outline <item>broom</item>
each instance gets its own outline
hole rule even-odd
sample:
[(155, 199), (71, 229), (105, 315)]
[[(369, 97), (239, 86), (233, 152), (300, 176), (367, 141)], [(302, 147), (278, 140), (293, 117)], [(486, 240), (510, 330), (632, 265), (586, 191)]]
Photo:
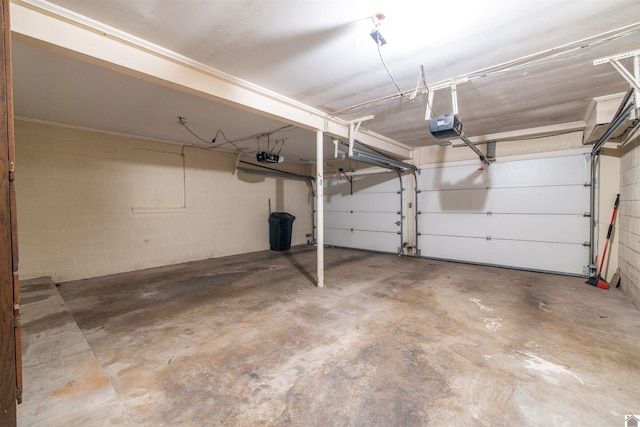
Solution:
[(611, 221), (608, 230), (605, 244), (601, 261), (598, 273), (598, 275), (590, 277), (585, 283), (603, 289), (608, 290), (609, 286), (607, 282), (603, 279), (601, 275), (605, 259), (606, 254), (612, 232), (616, 214), (617, 210), (619, 204), (620, 194), (617, 195), (614, 205)]

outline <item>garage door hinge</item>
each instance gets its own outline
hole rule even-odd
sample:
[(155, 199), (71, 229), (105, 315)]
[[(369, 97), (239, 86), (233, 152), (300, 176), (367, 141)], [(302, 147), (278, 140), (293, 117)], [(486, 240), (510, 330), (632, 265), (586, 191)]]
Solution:
[(423, 213), (420, 211), (418, 211), (417, 214), (420, 215)]
[(584, 187), (590, 187), (591, 185), (591, 183), (589, 182), (585, 182), (584, 185)]
[(583, 217), (589, 217), (591, 216), (590, 212), (584, 212), (583, 215)]
[(490, 236), (486, 236), (486, 240), (489, 241), (493, 238)]
[(581, 244), (585, 247), (589, 247), (590, 246), (590, 242), (588, 241), (586, 241)]

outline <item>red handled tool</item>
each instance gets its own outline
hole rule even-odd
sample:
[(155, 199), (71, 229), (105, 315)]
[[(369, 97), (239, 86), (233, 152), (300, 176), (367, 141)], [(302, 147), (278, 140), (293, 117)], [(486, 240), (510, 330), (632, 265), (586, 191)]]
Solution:
[(603, 279), (601, 275), (610, 239), (612, 232), (615, 219), (619, 203), (620, 198), (620, 194), (617, 194), (616, 199), (614, 205), (613, 212), (610, 224), (608, 230), (605, 244), (601, 261), (598, 273), (599, 275), (590, 277), (585, 283), (602, 289), (609, 290), (609, 284)]

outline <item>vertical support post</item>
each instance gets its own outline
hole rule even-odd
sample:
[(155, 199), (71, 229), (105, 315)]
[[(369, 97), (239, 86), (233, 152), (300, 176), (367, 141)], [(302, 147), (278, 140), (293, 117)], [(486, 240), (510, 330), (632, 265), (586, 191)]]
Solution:
[(316, 211), (317, 231), (316, 229), (317, 251), (317, 285), (320, 289), (324, 287), (324, 205), (323, 200), (324, 194), (323, 171), (324, 166), (323, 151), (323, 132), (317, 129), (316, 134), (316, 194), (317, 196)]
[(451, 89), (452, 110), (452, 114), (454, 115), (458, 114), (457, 90), (456, 84), (452, 82)]

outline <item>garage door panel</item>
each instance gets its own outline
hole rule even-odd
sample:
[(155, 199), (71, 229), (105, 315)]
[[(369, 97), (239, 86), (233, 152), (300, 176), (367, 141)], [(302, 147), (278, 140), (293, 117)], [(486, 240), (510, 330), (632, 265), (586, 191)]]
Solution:
[(576, 236), (588, 236), (589, 218), (569, 215), (507, 215), (465, 214), (442, 214), (430, 214), (429, 219), (421, 230), (421, 235), (439, 235), (450, 236), (507, 239), (515, 239), (531, 241), (562, 242), (583, 244), (583, 241), (576, 240)]
[(478, 171), (478, 166), (474, 165), (463, 165), (461, 166), (439, 167), (430, 168), (421, 170), (419, 175), (420, 187), (423, 191), (447, 189), (454, 190), (458, 189), (481, 188), (485, 188), (490, 185), (486, 180), (486, 176), (482, 171)]
[(396, 212), (400, 210), (400, 196), (395, 193), (384, 193), (362, 194), (354, 193), (354, 195), (340, 196), (342, 195), (325, 196), (325, 209), (336, 211), (351, 211), (351, 210), (363, 212), (367, 211), (372, 212)]
[(489, 189), (477, 189), (475, 190), (462, 190), (422, 191), (419, 195), (419, 206), (422, 212), (428, 211), (429, 212), (486, 212), (488, 209), (488, 201)]
[(393, 174), (382, 174), (378, 175), (372, 175), (354, 176), (351, 184), (344, 178), (328, 178), (325, 182), (325, 195), (340, 194), (344, 196), (351, 195), (352, 190), (354, 194), (379, 193), (398, 193), (400, 184), (397, 175)]
[(589, 189), (583, 185), (578, 186), (560, 186), (538, 187), (510, 188), (498, 188), (490, 192), (488, 210), (494, 212), (523, 213), (533, 213), (574, 214), (584, 214), (584, 206), (588, 206), (589, 198)]
[(420, 172), (421, 190), (463, 189), (487, 187), (553, 186), (558, 184), (569, 185), (582, 185), (589, 180), (588, 163), (583, 155), (530, 160), (520, 160), (494, 163), (483, 171), (478, 171), (478, 166), (473, 164), (427, 168)]
[(353, 179), (353, 192), (358, 194), (367, 193), (397, 193), (400, 188), (400, 184), (397, 174), (385, 174), (355, 176)]
[(325, 211), (325, 223), (330, 225), (332, 228), (349, 230), (352, 229), (390, 232), (394, 233), (400, 230), (399, 225), (395, 223), (400, 220), (400, 215), (393, 213), (385, 213), (369, 212), (355, 213), (345, 212)]
[(583, 154), (573, 154), (565, 156), (522, 160), (501, 160), (489, 166), (484, 173), (477, 170), (477, 165), (456, 165), (425, 169), (419, 176), (419, 210), (420, 250), (422, 256), (583, 275), (583, 267), (588, 264), (588, 248), (582, 244), (589, 240), (590, 219), (583, 214), (589, 211), (589, 187), (584, 185), (588, 178), (588, 157)]
[[(519, 160), (506, 162), (502, 163), (498, 162), (490, 166), (487, 170), (488, 181), (499, 183), (500, 186), (552, 186), (562, 184), (582, 185), (588, 180), (589, 174), (588, 164), (584, 155), (576, 155), (572, 156), (568, 156), (529, 160)], [(498, 164), (500, 167), (494, 168), (492, 167)]]
[(584, 260), (588, 257), (588, 248), (574, 244), (554, 244), (533, 242), (490, 240), (474, 238), (453, 238), (445, 236), (428, 236), (423, 239), (428, 242), (421, 255), (427, 257), (503, 266), (535, 270), (582, 275), (583, 271)]
[(589, 198), (589, 187), (579, 186), (527, 187), (517, 188), (498, 188), (471, 190), (464, 190), (424, 191), (420, 193), (420, 206), (423, 213), (438, 212), (514, 213), (519, 214), (527, 213), (548, 214), (584, 214), (584, 206), (588, 206)]
[(325, 197), (344, 196), (349, 196), (351, 192), (351, 186), (349, 182), (345, 179), (325, 179), (324, 194)]
[(375, 232), (355, 230), (351, 231), (339, 229), (325, 228), (325, 239), (328, 245), (348, 248), (369, 250), (392, 253), (397, 253), (400, 241), (398, 234), (394, 233)]
[(351, 186), (346, 179), (326, 179), (325, 184), (324, 211), (325, 234), (324, 239), (326, 244), (336, 246), (392, 253), (397, 253), (402, 241), (400, 233), (401, 225), (397, 222), (401, 220), (400, 212), (402, 207), (401, 183), (396, 173), (381, 173), (383, 174), (353, 176), (353, 194), (351, 194)]

